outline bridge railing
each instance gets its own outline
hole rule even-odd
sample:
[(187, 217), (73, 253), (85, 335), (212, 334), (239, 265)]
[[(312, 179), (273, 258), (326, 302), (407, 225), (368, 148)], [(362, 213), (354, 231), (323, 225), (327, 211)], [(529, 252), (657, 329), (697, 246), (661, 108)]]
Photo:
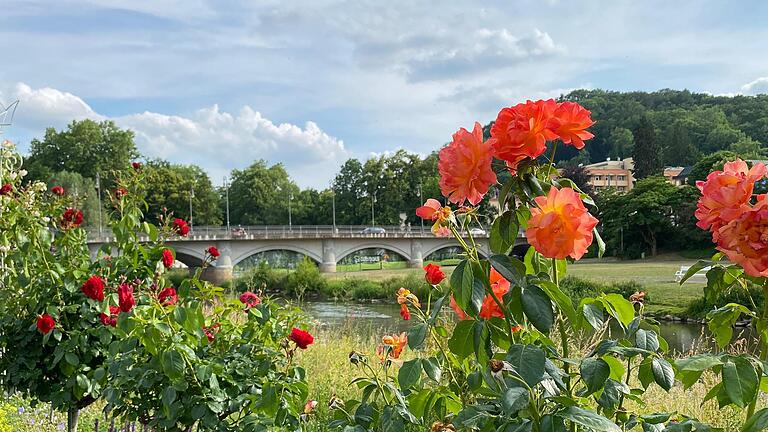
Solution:
[[(375, 238), (432, 237), (431, 225), (406, 227), (396, 226), (381, 226), (373, 227), (361, 225), (299, 225), (264, 225), (260, 226), (233, 226), (229, 228), (220, 226), (193, 226), (187, 238), (191, 240), (268, 239), (299, 238)], [(112, 236), (109, 230), (90, 229), (88, 233), (88, 240), (94, 242), (107, 242)], [(477, 229), (472, 235), (479, 238), (487, 237), (487, 232)]]

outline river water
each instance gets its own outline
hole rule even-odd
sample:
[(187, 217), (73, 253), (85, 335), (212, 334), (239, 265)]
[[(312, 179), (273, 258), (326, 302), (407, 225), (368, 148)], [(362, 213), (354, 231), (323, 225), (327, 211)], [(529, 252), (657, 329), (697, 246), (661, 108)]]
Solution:
[[(301, 306), (319, 327), (365, 335), (374, 334), (382, 334), (406, 331), (413, 325), (413, 321), (403, 321), (399, 314), (399, 306), (394, 304), (387, 304), (369, 303), (365, 304), (349, 303), (317, 302), (308, 302)], [(681, 353), (686, 353), (693, 349), (699, 351), (706, 349), (710, 349), (713, 345), (706, 326), (697, 323), (661, 322), (661, 336), (666, 339), (672, 352)], [(735, 338), (749, 337), (749, 329), (735, 329)], [(452, 315), (450, 309), (446, 308), (445, 313)]]

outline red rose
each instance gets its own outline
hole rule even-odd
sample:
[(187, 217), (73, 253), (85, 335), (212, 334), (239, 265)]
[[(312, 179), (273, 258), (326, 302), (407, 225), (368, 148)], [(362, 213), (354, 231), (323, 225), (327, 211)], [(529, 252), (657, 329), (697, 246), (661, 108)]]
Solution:
[(220, 253), (218, 249), (214, 246), (210, 246), (207, 250), (207, 253), (211, 255), (214, 258), (218, 258), (220, 255)]
[(59, 196), (63, 196), (65, 193), (65, 189), (61, 186), (57, 186), (59, 185), (52, 187), (51, 190), (52, 193)]
[(118, 294), (118, 301), (120, 310), (125, 313), (130, 312), (135, 305), (135, 299), (133, 294), (134, 288), (127, 284), (121, 284), (118, 288), (117, 292)]
[(118, 314), (120, 313), (120, 308), (117, 306), (109, 306), (110, 315), (103, 314), (105, 313), (100, 314), (100, 319), (103, 324), (107, 326), (115, 327), (116, 326)]
[(246, 309), (257, 306), (261, 303), (261, 299), (254, 293), (249, 291), (242, 293), (239, 299), (246, 307)]
[(114, 190), (114, 194), (117, 199), (118, 197), (118, 199), (128, 195), (128, 190), (124, 188), (118, 188)]
[(55, 321), (54, 321), (53, 317), (48, 314), (43, 314), (38, 316), (36, 324), (38, 330), (43, 334), (47, 334), (54, 329), (55, 325)]
[(133, 161), (132, 166), (134, 170), (139, 170), (142, 166), (143, 165), (139, 162), (134, 162)]
[(169, 268), (171, 268), (174, 262), (174, 257), (172, 251), (168, 249), (163, 249), (162, 254), (162, 260), (164, 267)]
[(167, 306), (175, 304), (178, 300), (178, 296), (176, 290), (172, 286), (161, 291), (158, 295), (158, 300), (162, 305)]
[(79, 210), (72, 208), (67, 208), (64, 212), (61, 218), (61, 225), (63, 229), (70, 229), (78, 227), (82, 224), (83, 220), (83, 213)]
[(297, 328), (293, 328), (289, 337), (289, 339), (295, 343), (298, 348), (305, 349), (314, 342), (314, 338), (311, 334), (307, 332)]
[(13, 187), (11, 184), (5, 184), (0, 187), (0, 195), (4, 195), (8, 194), (12, 191)]
[(207, 338), (209, 343), (213, 342), (216, 333), (220, 327), (220, 323), (216, 323), (210, 327), (203, 327), (203, 331)]
[(186, 221), (180, 218), (175, 218), (172, 224), (173, 229), (181, 236), (185, 236), (189, 233), (190, 229), (190, 228)]
[(82, 285), (81, 290), (87, 297), (100, 302), (104, 300), (104, 290), (105, 284), (103, 279), (97, 275), (93, 275)]
[(441, 270), (440, 266), (431, 263), (424, 267), (425, 272), (425, 278), (428, 283), (432, 285), (437, 285), (444, 280), (446, 276)]

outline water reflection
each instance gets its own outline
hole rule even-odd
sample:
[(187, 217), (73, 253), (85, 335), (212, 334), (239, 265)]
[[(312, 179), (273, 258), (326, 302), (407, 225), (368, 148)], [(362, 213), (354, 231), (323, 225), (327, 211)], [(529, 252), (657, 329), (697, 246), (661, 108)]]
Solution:
[[(399, 306), (392, 304), (368, 304), (317, 302), (309, 302), (303, 306), (305, 311), (315, 320), (318, 326), (333, 329), (349, 331), (362, 335), (379, 334), (407, 331), (414, 323), (402, 320), (399, 314)], [(715, 349), (715, 345), (706, 326), (696, 323), (668, 322), (661, 322), (661, 336), (666, 339), (672, 352), (679, 353), (687, 353), (692, 349), (698, 351)], [(734, 332), (734, 339), (744, 338), (748, 341), (753, 340), (751, 328), (737, 328)], [(615, 336), (620, 329), (616, 327), (611, 329)], [(445, 313), (452, 317), (450, 310), (446, 308)]]

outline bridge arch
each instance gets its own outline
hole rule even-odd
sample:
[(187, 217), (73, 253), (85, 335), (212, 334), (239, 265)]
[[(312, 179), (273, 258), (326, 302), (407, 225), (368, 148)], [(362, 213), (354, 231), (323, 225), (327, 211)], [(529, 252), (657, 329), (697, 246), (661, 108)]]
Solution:
[(203, 263), (204, 255), (203, 251), (198, 251), (194, 249), (186, 247), (174, 247), (176, 261), (180, 262), (190, 268), (194, 268), (201, 267)]
[(272, 245), (270, 245), (251, 249), (236, 256), (232, 256), (232, 263), (234, 267), (250, 257), (261, 253), (273, 251), (289, 251), (298, 253), (308, 257), (316, 263), (321, 263), (323, 258), (315, 252), (309, 249), (293, 244), (278, 244)]
[(395, 253), (399, 255), (407, 261), (411, 259), (411, 253), (396, 245), (380, 242), (362, 242), (347, 249), (336, 255), (337, 262), (341, 262), (345, 258), (359, 251), (367, 249), (384, 249)]

